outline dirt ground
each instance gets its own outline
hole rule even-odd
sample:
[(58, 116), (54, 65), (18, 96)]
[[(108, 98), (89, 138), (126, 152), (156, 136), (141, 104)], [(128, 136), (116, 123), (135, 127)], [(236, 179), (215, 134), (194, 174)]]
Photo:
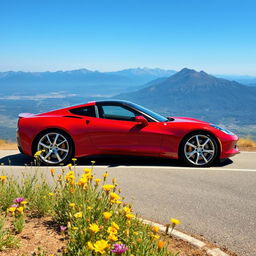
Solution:
[[(24, 256), (39, 255), (39, 252), (44, 253), (43, 255), (51, 256), (60, 254), (65, 246), (66, 240), (65, 236), (60, 234), (59, 229), (51, 219), (50, 217), (46, 217), (42, 218), (36, 218), (28, 219), (23, 230), (21, 234), (17, 235), (18, 239), (20, 240), (19, 247), (15, 249), (8, 249), (4, 251), (0, 252), (0, 256)], [(179, 253), (179, 256), (208, 256), (205, 250), (199, 249), (180, 239), (173, 237), (162, 235), (161, 239), (168, 243), (169, 243), (169, 248), (172, 252)], [(230, 256), (237, 256), (236, 254), (222, 248), (222, 250), (226, 251)], [(204, 241), (207, 245), (208, 248), (216, 247), (206, 241)], [(205, 240), (200, 238), (198, 239)]]
[[(60, 234), (59, 229), (56, 225), (52, 222), (50, 217), (46, 217), (42, 218), (31, 218), (27, 219), (25, 226), (21, 234), (16, 235), (20, 241), (19, 247), (15, 249), (8, 249), (4, 251), (0, 252), (0, 256), (27, 256), (38, 255), (45, 255), (49, 256), (56, 255), (60, 254), (65, 246), (66, 240), (65, 236)], [(162, 235), (161, 239), (169, 243), (169, 249), (173, 252), (179, 252), (179, 256), (207, 256), (207, 253), (203, 250), (197, 248), (182, 240), (167, 236)], [(39, 252), (44, 253), (46, 254), (39, 254)], [(236, 256), (233, 253), (232, 256)]]

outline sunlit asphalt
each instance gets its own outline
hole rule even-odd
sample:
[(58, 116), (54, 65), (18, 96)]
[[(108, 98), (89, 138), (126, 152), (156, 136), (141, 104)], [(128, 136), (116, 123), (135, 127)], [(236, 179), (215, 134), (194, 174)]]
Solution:
[[(77, 171), (81, 171), (84, 167), (89, 165), (91, 159), (96, 160), (94, 171), (98, 177), (106, 170), (110, 173), (110, 177), (116, 177), (119, 185), (122, 189), (122, 193), (126, 201), (132, 203), (136, 212), (143, 217), (163, 224), (168, 223), (171, 217), (180, 219), (182, 223), (180, 229), (193, 234), (200, 235), (221, 247), (226, 247), (235, 252), (240, 256), (256, 256), (256, 152), (244, 152), (219, 165), (209, 168), (192, 168), (184, 167), (180, 162), (163, 159), (112, 157), (96, 158), (85, 158), (78, 161)], [(5, 164), (1, 167), (3, 172), (10, 174), (19, 175), (22, 170), (29, 173), (35, 171), (44, 172), (49, 180), (51, 179), (49, 167), (24, 167), (24, 164), (30, 164), (31, 158), (21, 155), (16, 151), (1, 150), (0, 153), (0, 162)]]

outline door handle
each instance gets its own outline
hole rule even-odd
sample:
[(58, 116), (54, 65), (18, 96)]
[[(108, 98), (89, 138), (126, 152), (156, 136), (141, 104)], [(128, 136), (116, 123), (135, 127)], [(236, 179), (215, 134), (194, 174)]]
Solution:
[(86, 121), (87, 126), (90, 122), (90, 120), (86, 120)]

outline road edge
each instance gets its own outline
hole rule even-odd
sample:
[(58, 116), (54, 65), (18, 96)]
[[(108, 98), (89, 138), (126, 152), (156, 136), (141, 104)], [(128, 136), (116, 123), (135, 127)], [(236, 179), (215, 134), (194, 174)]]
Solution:
[[(228, 254), (224, 252), (219, 248), (215, 247), (216, 248), (209, 248), (206, 244), (206, 243), (189, 235), (182, 232), (174, 229), (175, 230), (169, 231), (168, 231), (167, 235), (168, 234), (187, 242), (196, 247), (205, 251), (210, 256), (229, 256)], [(143, 219), (140, 219), (143, 223), (149, 225), (159, 227), (159, 230), (165, 233), (166, 233), (166, 227), (164, 225), (147, 220)]]

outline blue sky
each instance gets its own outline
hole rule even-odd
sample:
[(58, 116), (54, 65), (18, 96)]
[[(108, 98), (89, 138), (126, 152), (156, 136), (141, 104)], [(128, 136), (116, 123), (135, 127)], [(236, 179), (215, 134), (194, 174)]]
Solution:
[(256, 75), (256, 1), (245, 0), (241, 1), (231, 0), (119, 0), (64, 1), (52, 0), (0, 0), (0, 71), (15, 70), (31, 71), (64, 70), (83, 68), (104, 71), (110, 71), (133, 67), (155, 67), (178, 70), (187, 67), (216, 74), (233, 74)]

